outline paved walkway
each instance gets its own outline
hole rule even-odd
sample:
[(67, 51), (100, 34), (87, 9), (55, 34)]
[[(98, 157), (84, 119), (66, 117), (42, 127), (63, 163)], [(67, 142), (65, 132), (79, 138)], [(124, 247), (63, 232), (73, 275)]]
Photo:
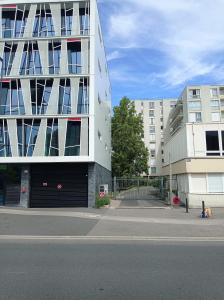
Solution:
[(170, 237), (187, 238), (200, 238), (198, 237), (210, 238), (215, 237), (224, 238), (224, 208), (213, 209), (213, 217), (208, 219), (199, 219), (200, 209), (192, 209), (188, 215), (183, 208), (151, 209), (101, 209), (97, 210), (93, 209), (63, 209), (30, 209), (0, 208), (0, 236), (7, 235), (54, 236), (77, 236), (100, 237), (118, 237), (159, 238)]

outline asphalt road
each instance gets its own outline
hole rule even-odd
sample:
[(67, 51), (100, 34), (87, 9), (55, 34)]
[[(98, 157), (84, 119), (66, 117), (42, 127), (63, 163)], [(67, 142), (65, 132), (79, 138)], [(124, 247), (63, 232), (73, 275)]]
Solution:
[(139, 300), (143, 299), (158, 300), (192, 299), (201, 300), (223, 300), (224, 290), (223, 280), (224, 276), (224, 243), (175, 242), (117, 241), (21, 241), (6, 241), (0, 240), (0, 300), (40, 300), (51, 299), (55, 300), (70, 299), (86, 300), (115, 299)]

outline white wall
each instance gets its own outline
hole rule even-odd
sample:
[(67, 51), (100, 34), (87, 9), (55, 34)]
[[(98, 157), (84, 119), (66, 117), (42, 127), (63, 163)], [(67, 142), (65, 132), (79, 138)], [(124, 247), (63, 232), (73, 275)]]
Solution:
[[(99, 17), (96, 0), (90, 1), (91, 21), (91, 28), (90, 37), (91, 41), (90, 48), (90, 62), (91, 68), (90, 73), (95, 76), (89, 84), (94, 84), (94, 90), (92, 86), (90, 98), (91, 106), (94, 102), (94, 108), (90, 112), (90, 135), (92, 135), (92, 139), (90, 139), (90, 147), (93, 147), (94, 151), (94, 161), (106, 168), (111, 170), (111, 88), (110, 84), (108, 71), (105, 51)], [(101, 135), (101, 139), (97, 136), (99, 131)], [(99, 95), (101, 102), (99, 103), (98, 99)], [(99, 66), (100, 62), (101, 72)], [(94, 143), (93, 140), (93, 135), (94, 137)]]
[[(205, 132), (210, 130), (211, 131), (219, 131), (224, 130), (224, 123), (203, 123), (201, 124), (187, 124), (186, 126), (187, 130), (188, 150), (188, 157), (202, 157), (206, 156), (206, 137)], [(221, 149), (221, 144), (220, 147)]]
[(164, 165), (168, 165), (171, 159), (171, 163), (181, 160), (187, 157), (187, 136), (186, 127), (183, 127), (165, 144), (164, 149)]

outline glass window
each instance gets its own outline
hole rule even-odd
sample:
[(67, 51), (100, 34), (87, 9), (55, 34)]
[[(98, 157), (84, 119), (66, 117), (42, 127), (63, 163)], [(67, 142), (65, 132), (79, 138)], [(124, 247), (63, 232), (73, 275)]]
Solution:
[(26, 44), (25, 43), (22, 58), (22, 62), (20, 68), (20, 75), (41, 75), (42, 73), (42, 69), (39, 51), (37, 42), (30, 42)]
[(36, 37), (41, 37), (54, 36), (55, 34), (52, 16), (49, 4), (45, 3), (46, 4), (38, 4), (35, 18), (33, 32), (33, 36)]
[(150, 141), (155, 141), (155, 134), (150, 134), (149, 137)]
[(79, 90), (78, 100), (77, 113), (80, 114), (88, 114), (89, 112), (89, 94), (88, 83), (88, 79), (86, 78), (82, 78), (84, 79), (80, 79)]
[[(83, 35), (88, 35), (89, 33), (90, 24), (89, 13), (89, 4), (87, 1), (84, 5), (86, 6), (84, 8), (80, 8), (79, 12), (80, 18), (80, 34)], [(102, 36), (100, 34), (100, 36), (102, 40)]]
[(210, 89), (211, 98), (212, 97), (218, 97), (218, 89), (217, 88), (214, 88)]
[(155, 123), (155, 119), (154, 118), (150, 118), (149, 121), (150, 125), (154, 125)]
[(45, 149), (45, 155), (48, 156), (58, 156), (59, 154), (58, 134), (58, 120), (54, 119), (49, 119), (47, 122), (46, 140)]
[(4, 48), (3, 61), (2, 65), (3, 67), (2, 71), (3, 75), (10, 75), (11, 70), (15, 55), (17, 48), (17, 44), (10, 43), (6, 43)]
[(52, 74), (59, 74), (60, 68), (61, 49), (61, 43), (59, 42), (54, 42), (52, 41), (49, 45), (49, 73)]
[[(220, 155), (219, 151), (218, 153), (217, 151), (221, 150), (219, 148), (219, 138), (218, 131), (206, 131), (206, 143), (207, 155), (209, 155), (208, 151), (210, 151), (214, 153), (214, 155)], [(212, 153), (211, 154), (212, 156)]]
[(211, 100), (210, 102), (210, 106), (214, 108), (219, 108), (220, 104), (219, 105), (219, 100)]
[(224, 192), (223, 175), (221, 174), (208, 174), (208, 192), (211, 193), (222, 193)]
[(68, 63), (69, 73), (72, 74), (81, 74), (82, 69), (81, 62), (81, 42), (68, 42), (67, 46), (68, 52)]
[(38, 134), (40, 123), (40, 119), (34, 119), (36, 120), (30, 119), (26, 119), (28, 120), (17, 120), (17, 129), (18, 141), (19, 155), (22, 156), (27, 156), (29, 157), (33, 155), (33, 153), (35, 146)]
[(150, 150), (150, 157), (154, 158), (155, 156), (155, 150)]
[(213, 112), (211, 113), (212, 121), (215, 122), (219, 122), (220, 120), (220, 113), (218, 112)]
[(67, 36), (71, 35), (72, 31), (72, 27), (73, 13), (73, 9), (72, 4), (68, 3), (64, 3), (62, 4), (61, 15), (61, 34)]
[(31, 80), (30, 82), (31, 98), (32, 110), (32, 114), (36, 115), (41, 114), (45, 114), (47, 110), (50, 97), (52, 89), (53, 81), (54, 80)]
[(188, 104), (188, 109), (191, 110), (201, 110), (201, 101), (189, 101)]
[(9, 136), (7, 124), (7, 121), (5, 120), (0, 120), (0, 157), (10, 157), (12, 156), (11, 149), (10, 141)]
[(27, 4), (25, 5), (18, 5), (17, 8), (16, 12), (15, 29), (14, 36), (18, 38), (23, 36), (25, 29), (29, 12), (29, 9)]
[(150, 134), (151, 133), (155, 133), (155, 126), (150, 126), (149, 129)]
[(189, 122), (201, 122), (202, 120), (201, 116), (201, 112), (197, 112), (195, 113), (189, 113)]
[(155, 107), (155, 103), (153, 102), (149, 102), (149, 109), (154, 109)]
[(200, 89), (189, 89), (189, 98), (200, 98)]
[(2, 97), (0, 105), (0, 115), (19, 115), (25, 114), (25, 109), (23, 99), (22, 91), (20, 83), (20, 80), (12, 80), (14, 81), (4, 82), (2, 84)]
[(149, 110), (149, 115), (150, 117), (154, 117), (154, 110)]
[(151, 167), (151, 174), (156, 174), (156, 167)]
[(10, 10), (6, 9), (3, 8), (2, 15), (2, 26), (3, 38), (12, 38), (13, 36), (14, 27), (16, 11), (15, 9)]
[(67, 129), (66, 142), (65, 152), (65, 156), (79, 156), (80, 154), (80, 137), (81, 123), (79, 122), (72, 121), (68, 121)]
[(71, 114), (71, 88), (70, 79), (63, 79), (65, 80), (60, 80), (59, 91), (59, 96), (58, 109), (58, 113), (61, 114)]

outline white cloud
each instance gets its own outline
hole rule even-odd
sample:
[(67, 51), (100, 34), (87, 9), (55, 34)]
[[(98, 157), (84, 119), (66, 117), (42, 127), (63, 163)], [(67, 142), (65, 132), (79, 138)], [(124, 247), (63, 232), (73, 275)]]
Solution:
[(115, 50), (117, 51), (109, 52), (111, 53), (107, 54), (107, 60), (108, 62), (113, 60), (118, 59), (122, 57), (122, 55), (119, 51)]
[[(119, 49), (145, 48), (149, 50), (160, 51), (166, 59), (163, 72), (157, 74), (158, 80), (163, 80), (165, 84), (169, 84), (176, 85), (181, 84), (198, 76), (209, 74), (214, 74), (223, 78), (217, 53), (224, 51), (224, 33), (223, 35), (224, 21), (223, 15), (224, 7), (224, 0), (187, 0), (145, 0), (141, 1), (137, 0), (110, 0), (114, 5), (108, 24), (109, 31), (106, 35), (106, 44), (110, 47), (116, 49), (115, 53), (119, 53)], [(108, 0), (102, 1), (105, 6)]]

